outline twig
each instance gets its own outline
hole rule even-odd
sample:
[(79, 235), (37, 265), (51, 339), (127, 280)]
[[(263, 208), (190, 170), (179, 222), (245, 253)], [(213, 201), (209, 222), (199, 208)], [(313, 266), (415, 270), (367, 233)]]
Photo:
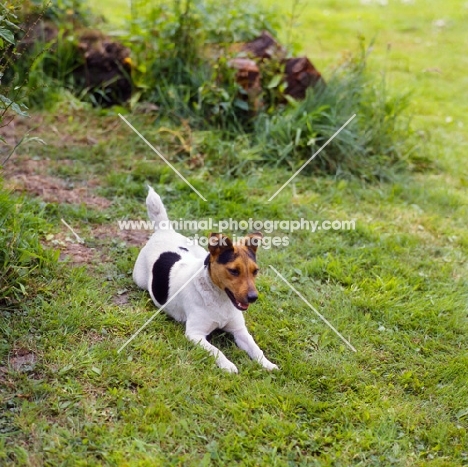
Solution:
[(14, 147), (10, 152), (5, 159), (2, 164), (3, 167), (13, 155), (18, 147), (22, 144), (23, 140), (26, 138), (27, 134), (25, 135), (23, 135), (23, 136), (20, 140)]
[(86, 243), (85, 242), (73, 229), (62, 217), (61, 221), (73, 234), (75, 237), (78, 243), (82, 244)]
[(41, 143), (42, 144), (46, 145), (46, 143), (41, 139), (37, 137), (33, 137), (29, 138), (29, 134), (27, 132), (14, 147), (10, 152), (4, 161), (3, 160), (2, 166), (4, 166), (13, 155), (21, 144), (26, 143), (33, 141), (37, 141)]

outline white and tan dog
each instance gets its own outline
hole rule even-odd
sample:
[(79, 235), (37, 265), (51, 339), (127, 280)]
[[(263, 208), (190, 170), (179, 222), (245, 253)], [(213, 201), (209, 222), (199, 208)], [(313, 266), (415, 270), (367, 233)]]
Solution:
[[(214, 356), (219, 367), (230, 372), (238, 372), (237, 367), (217, 348), (208, 342), (207, 336), (216, 329), (221, 329), (233, 334), (236, 344), (269, 371), (279, 368), (268, 360), (247, 330), (243, 314), (258, 297), (255, 285), (255, 277), (258, 271), (256, 260), (256, 250), (262, 236), (259, 232), (251, 234), (235, 244), (227, 237), (222, 234), (211, 234), (209, 241), (209, 253), (189, 239), (174, 231), (169, 225), (168, 216), (160, 198), (150, 186), (146, 201), (149, 218), (155, 224), (155, 232), (141, 251), (137, 259), (133, 272), (134, 281), (141, 288), (149, 291), (151, 298), (158, 307), (165, 306), (163, 310), (177, 321), (186, 322), (186, 335), (188, 339), (201, 346)], [(186, 287), (177, 293), (187, 283)]]

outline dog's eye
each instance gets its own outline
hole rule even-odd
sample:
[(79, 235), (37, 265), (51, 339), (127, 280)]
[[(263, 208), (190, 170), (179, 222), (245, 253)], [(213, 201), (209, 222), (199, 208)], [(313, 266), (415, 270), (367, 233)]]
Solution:
[(229, 273), (234, 276), (239, 276), (239, 271), (236, 269), (228, 269)]
[(258, 274), (259, 270), (260, 269), (257, 269), (253, 271), (253, 275), (256, 276)]

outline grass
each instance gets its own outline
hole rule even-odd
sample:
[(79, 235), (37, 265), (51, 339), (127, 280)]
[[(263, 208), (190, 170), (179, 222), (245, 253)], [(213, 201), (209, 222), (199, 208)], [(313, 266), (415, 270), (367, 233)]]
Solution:
[(29, 294), (29, 290), (34, 282), (35, 277), (39, 271), (46, 270), (49, 264), (53, 264), (56, 255), (52, 252), (44, 250), (40, 242), (40, 236), (47, 227), (42, 217), (42, 213), (35, 203), (28, 202), (20, 198), (12, 198), (8, 192), (2, 188), (3, 182), (0, 178), (0, 262), (2, 268), (0, 275), (0, 306), (16, 302), (24, 296)]
[[(223, 173), (225, 153), (235, 167), (238, 161), (226, 146), (216, 157), (216, 142), (210, 134), (169, 127), (193, 146), (185, 153), (179, 137), (162, 131), (149, 116), (127, 116), (150, 141), (155, 141), (209, 202), (203, 203), (110, 111), (66, 109), (66, 118), (45, 113), (36, 134), (49, 145), (23, 148), (16, 157), (41, 159), (51, 174), (68, 181), (70, 185), (89, 184), (89, 188), (114, 202), (106, 209), (43, 202), (44, 237), (63, 233), (59, 218), (65, 218), (102, 258), (80, 267), (59, 263), (18, 306), (0, 310), (2, 334), (0, 385), (0, 463), (7, 465), (366, 465), (460, 466), (468, 464), (468, 389), (466, 253), (468, 248), (467, 168), (461, 162), (467, 142), (463, 129), (466, 125), (462, 41), (464, 10), (454, 1), (444, 2), (446, 27), (440, 32), (431, 25), (439, 16), (432, 5), (390, 3), (387, 7), (325, 0), (306, 6), (294, 40), (301, 36), (312, 60), (321, 70), (335, 62), (357, 31), (370, 37), (379, 31), (374, 48), (374, 67), (385, 67), (393, 86), (402, 90), (414, 88), (414, 126), (429, 141), (428, 152), (439, 165), (429, 173), (399, 174), (392, 183), (367, 184), (357, 179), (299, 176), (269, 204), (266, 200), (292, 173), (248, 164), (253, 155), (243, 147), (246, 166), (236, 177)], [(290, 219), (357, 219), (356, 231), (293, 233), (288, 248), (260, 250), (259, 300), (246, 315), (249, 328), (270, 359), (281, 367), (280, 373), (266, 373), (223, 335), (213, 336), (214, 341), (239, 368), (239, 375), (227, 375), (216, 368), (212, 359), (185, 340), (183, 327), (161, 315), (121, 354), (116, 350), (155, 310), (147, 295), (133, 285), (130, 274), (138, 249), (117, 238), (117, 219), (145, 218), (145, 182), (149, 182), (162, 194), (171, 217)], [(269, 268), (272, 264), (353, 343), (359, 352), (353, 354)], [(18, 366), (18, 357), (24, 353), (35, 355), (34, 364)], [(208, 149), (203, 166), (192, 165), (193, 156)], [(96, 227), (106, 226), (111, 237), (95, 236)], [(443, 73), (423, 72), (426, 67), (440, 67)], [(445, 46), (434, 46), (442, 33)], [(115, 303), (120, 296), (127, 296), (127, 303)], [(314, 17), (312, 33), (305, 26)], [(388, 54), (386, 43), (391, 39), (393, 46)]]

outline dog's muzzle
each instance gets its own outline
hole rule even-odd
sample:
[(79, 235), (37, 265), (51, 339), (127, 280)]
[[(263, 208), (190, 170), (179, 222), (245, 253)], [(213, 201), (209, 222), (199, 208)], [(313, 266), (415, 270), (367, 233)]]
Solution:
[(252, 303), (256, 301), (258, 297), (258, 294), (254, 293), (249, 293), (247, 297), (248, 302), (246, 303), (241, 302), (237, 300), (232, 292), (227, 288), (225, 288), (225, 291), (228, 296), (233, 304), (236, 308), (242, 311), (246, 311), (248, 308), (250, 303)]

